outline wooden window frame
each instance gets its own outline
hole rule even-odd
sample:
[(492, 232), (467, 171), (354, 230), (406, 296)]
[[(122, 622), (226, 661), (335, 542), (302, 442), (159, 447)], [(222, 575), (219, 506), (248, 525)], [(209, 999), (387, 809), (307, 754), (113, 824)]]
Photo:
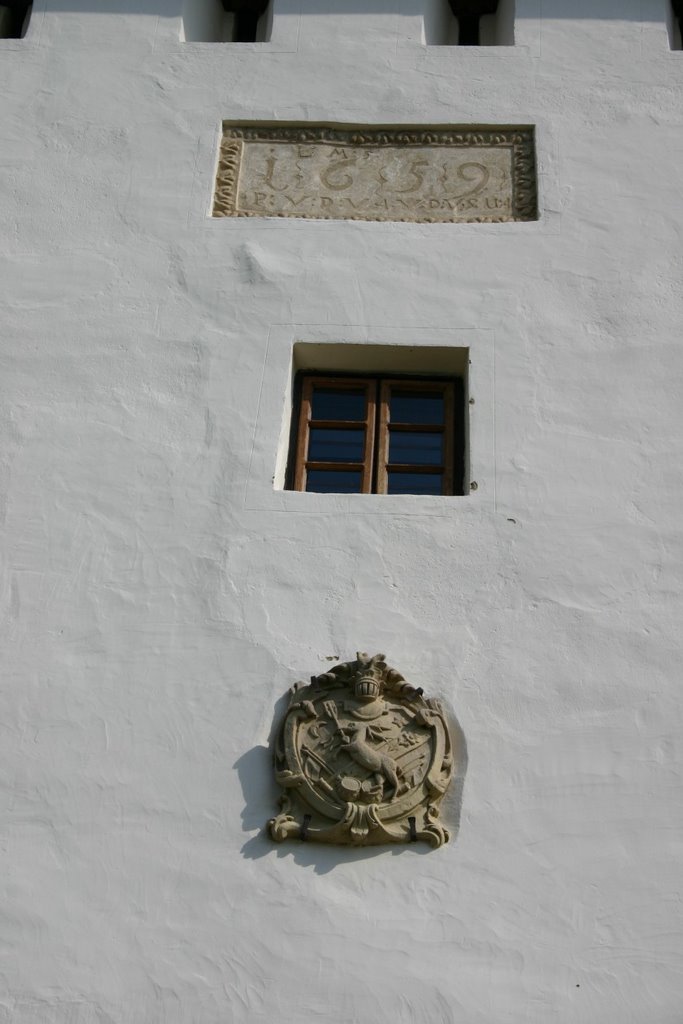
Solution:
[[(295, 390), (295, 410), (292, 420), (292, 434), (290, 446), (289, 490), (306, 491), (308, 473), (312, 470), (361, 471), (361, 489), (357, 493), (388, 494), (389, 471), (422, 474), (437, 473), (442, 476), (442, 496), (464, 495), (464, 386), (462, 378), (452, 377), (373, 374), (351, 376), (344, 374), (318, 374), (309, 371), (298, 374)], [(333, 429), (363, 429), (365, 434), (362, 462), (326, 462), (308, 459), (311, 427)], [(391, 396), (393, 389), (439, 393), (444, 395), (444, 424), (407, 423), (391, 422)], [(390, 438), (392, 432), (405, 432), (438, 433), (443, 434), (443, 461), (439, 464), (390, 464)], [(313, 420), (312, 415), (312, 396), (315, 388), (365, 391), (365, 420)]]
[[(453, 496), (454, 470), (455, 398), (455, 386), (453, 381), (423, 380), (412, 380), (408, 382), (399, 378), (380, 379), (380, 406), (377, 442), (377, 474), (376, 493), (387, 494), (389, 472), (438, 473), (442, 475), (442, 495)], [(444, 394), (444, 425), (392, 422), (390, 416), (392, 389), (405, 389), (408, 383), (410, 390)], [(438, 433), (443, 435), (443, 460), (441, 464), (390, 464), (390, 437), (392, 430), (398, 432)]]
[[(376, 418), (376, 381), (366, 378), (357, 378), (306, 376), (303, 381), (297, 439), (294, 490), (305, 491), (308, 472), (312, 470), (340, 470), (361, 471), (361, 493), (372, 493), (374, 440), (373, 436)], [(327, 429), (365, 429), (363, 458), (361, 462), (323, 462), (308, 459), (311, 427)], [(328, 388), (338, 390), (363, 390), (365, 394), (365, 419), (360, 421), (313, 420), (312, 415), (312, 394), (315, 387)]]

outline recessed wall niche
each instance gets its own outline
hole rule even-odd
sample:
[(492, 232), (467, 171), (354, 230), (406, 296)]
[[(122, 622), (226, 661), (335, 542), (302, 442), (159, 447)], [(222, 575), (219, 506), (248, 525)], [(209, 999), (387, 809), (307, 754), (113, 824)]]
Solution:
[(272, 23), (272, 4), (267, 0), (184, 0), (182, 20), (182, 39), (188, 42), (223, 42), (234, 43), (265, 42), (270, 38)]
[(476, 46), (510, 46), (514, 44), (514, 27), (515, 5), (514, 0), (425, 0), (424, 13), (424, 42), (428, 45)]
[(31, 16), (33, 3), (28, 0), (6, 0), (5, 4), (0, 2), (0, 39), (11, 38), (23, 38), (27, 32)]

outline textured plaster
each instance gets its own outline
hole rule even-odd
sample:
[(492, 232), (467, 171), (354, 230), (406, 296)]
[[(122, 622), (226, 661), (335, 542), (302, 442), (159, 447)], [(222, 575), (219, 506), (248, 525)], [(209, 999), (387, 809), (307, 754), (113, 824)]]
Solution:
[[(631, 1024), (679, 1024), (683, 999), (681, 885), (683, 727), (680, 688), (683, 557), (682, 294), (683, 54), (670, 50), (666, 5), (654, 0), (518, 0), (514, 45), (477, 50), (424, 46), (418, 0), (276, 0), (271, 42), (241, 46), (182, 43), (181, 0), (37, 0), (27, 39), (0, 41), (0, 260), (2, 607), (0, 1020), (13, 1024), (316, 1024)], [(274, 847), (261, 830), (275, 800), (267, 748), (278, 702), (292, 680), (352, 656), (359, 649), (379, 650), (458, 716), (470, 754), (459, 835), (439, 851)], [(537, 125), (540, 221), (525, 224), (405, 224), (210, 217), (221, 121)], [(293, 495), (274, 489), (295, 342), (387, 345), (395, 344), (470, 349), (470, 472), (478, 491), (454, 499)]]

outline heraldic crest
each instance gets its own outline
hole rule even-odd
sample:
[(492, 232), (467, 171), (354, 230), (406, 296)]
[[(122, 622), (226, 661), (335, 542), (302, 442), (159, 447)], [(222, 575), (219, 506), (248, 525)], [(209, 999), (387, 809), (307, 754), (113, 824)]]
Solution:
[(435, 848), (448, 841), (449, 835), (439, 820), (439, 805), (449, 783), (453, 767), (452, 739), (441, 707), (437, 700), (424, 699), (422, 689), (414, 689), (397, 670), (387, 666), (384, 655), (357, 654), (357, 660), (337, 665), (324, 674), (312, 677), (310, 684), (295, 684), (275, 748), (276, 780), (283, 789), (280, 814), (269, 821), (270, 836), (276, 841), (295, 839), (360, 846), (423, 840)]

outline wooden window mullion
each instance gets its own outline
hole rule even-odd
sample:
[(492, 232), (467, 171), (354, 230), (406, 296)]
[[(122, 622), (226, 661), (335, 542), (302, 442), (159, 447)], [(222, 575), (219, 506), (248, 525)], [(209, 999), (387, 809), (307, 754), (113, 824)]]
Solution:
[(442, 495), (454, 495), (454, 444), (455, 422), (455, 399), (453, 383), (447, 383), (444, 387), (444, 422), (443, 445), (443, 460), (445, 468), (442, 480)]
[(313, 378), (305, 378), (303, 382), (298, 430), (296, 456), (295, 489), (301, 491), (306, 491), (306, 462), (308, 451), (310, 432), (309, 428), (311, 416), (311, 401), (313, 388), (315, 382)]
[(387, 468), (389, 452), (389, 428), (391, 385), (390, 381), (382, 380), (380, 385), (379, 412), (377, 446), (377, 484), (376, 489), (378, 494), (386, 494), (388, 489), (388, 472)]
[(374, 460), (374, 437), (376, 410), (376, 382), (369, 380), (366, 384), (366, 412), (363, 467), (362, 478), (362, 493), (372, 493)]

